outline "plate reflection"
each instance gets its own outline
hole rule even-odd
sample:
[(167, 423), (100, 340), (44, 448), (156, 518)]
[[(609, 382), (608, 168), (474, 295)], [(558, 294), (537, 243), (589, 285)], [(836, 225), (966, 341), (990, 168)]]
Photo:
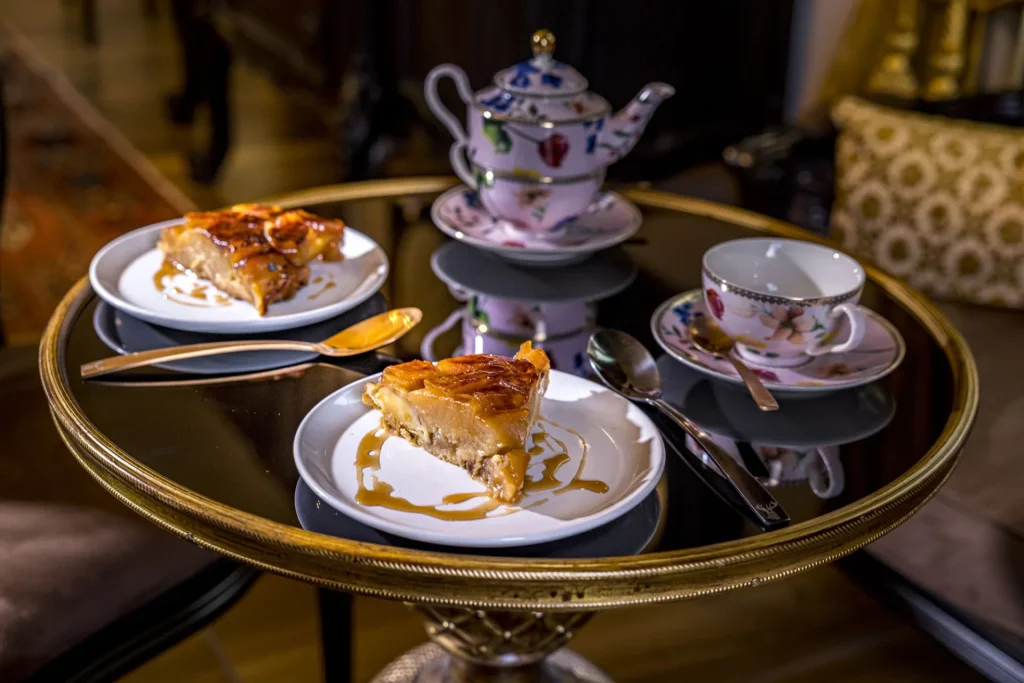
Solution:
[(438, 552), (481, 555), (562, 559), (628, 556), (650, 551), (658, 544), (665, 522), (667, 510), (667, 483), (664, 475), (655, 490), (633, 509), (610, 523), (576, 536), (548, 543), (499, 549), (475, 548), (456, 548), (419, 542), (385, 533), (355, 520), (335, 510), (322, 500), (300, 479), (295, 490), (295, 510), (301, 526), (306, 530), (356, 541)]

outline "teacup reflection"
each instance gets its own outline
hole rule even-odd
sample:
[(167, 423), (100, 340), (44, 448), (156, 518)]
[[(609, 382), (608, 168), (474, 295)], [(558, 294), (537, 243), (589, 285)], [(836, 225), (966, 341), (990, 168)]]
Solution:
[(767, 463), (769, 470), (769, 478), (765, 483), (771, 486), (777, 486), (796, 481), (806, 480), (815, 494), (824, 499), (832, 498), (839, 495), (845, 487), (845, 477), (837, 446), (823, 446), (807, 450), (770, 446), (755, 446), (756, 453)]
[(885, 427), (893, 417), (896, 407), (893, 397), (878, 382), (809, 399), (779, 397), (780, 410), (768, 413), (759, 410), (743, 387), (714, 381), (664, 354), (657, 362), (664, 389), (664, 399), (681, 410), (693, 421), (706, 430), (738, 441), (801, 448), (846, 444), (868, 438)]
[[(825, 500), (841, 495), (845, 485), (845, 477), (840, 455), (841, 446), (866, 439), (885, 428), (893, 418), (896, 408), (894, 398), (877, 383), (825, 395), (812, 401), (779, 399), (780, 411), (769, 413), (760, 411), (742, 388), (716, 382), (666, 356), (659, 357), (658, 364), (665, 389), (664, 398), (711, 435), (715, 442), (746, 467), (766, 486), (780, 486), (806, 483), (817, 496)], [(686, 446), (695, 454), (703, 456), (703, 450), (687, 437)]]
[[(739, 442), (719, 435), (709, 433), (713, 441), (740, 463), (749, 467), (764, 486), (773, 487), (806, 483), (818, 498), (827, 499), (841, 495), (845, 487), (845, 477), (838, 446), (824, 446), (795, 448), (754, 443)], [(687, 436), (686, 447), (693, 453), (704, 458), (703, 449)], [(751, 455), (759, 459), (763, 467), (750, 467)]]

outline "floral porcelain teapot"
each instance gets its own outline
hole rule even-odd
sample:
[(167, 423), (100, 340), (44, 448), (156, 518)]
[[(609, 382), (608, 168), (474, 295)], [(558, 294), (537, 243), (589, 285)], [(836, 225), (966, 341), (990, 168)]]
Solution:
[[(473, 93), (464, 70), (449, 63), (432, 69), (425, 82), (425, 95), (430, 108), (456, 138), (449, 155), (455, 171), (469, 186), (478, 189), (482, 180), (505, 176), (542, 182), (569, 183), (590, 179), (600, 185), (606, 167), (623, 157), (632, 149), (658, 105), (674, 93), (674, 88), (664, 83), (650, 83), (620, 112), (612, 114), (610, 105), (604, 98), (587, 90), (588, 81), (570, 66), (554, 59), (555, 36), (542, 29), (533, 35), (533, 58), (498, 72), (492, 85)], [(438, 81), (446, 76), (454, 80), (460, 96), (468, 107), (468, 131), (464, 130), (457, 118), (441, 104), (437, 91)]]

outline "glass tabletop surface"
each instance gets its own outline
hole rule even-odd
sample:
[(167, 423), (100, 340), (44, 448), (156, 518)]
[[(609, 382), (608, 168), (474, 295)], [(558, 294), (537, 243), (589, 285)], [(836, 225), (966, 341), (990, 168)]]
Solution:
[[(719, 242), (762, 234), (726, 219), (639, 203), (644, 223), (634, 239), (585, 263), (562, 269), (521, 269), (445, 237), (430, 221), (431, 194), (364, 199), (299, 199), (297, 203), (318, 214), (338, 217), (378, 242), (390, 258), (391, 273), (379, 294), (325, 327), (335, 329), (386, 307), (415, 306), (423, 309), (423, 322), (382, 356), (341, 359), (292, 358), (295, 365), (251, 378), (190, 385), (145, 384), (144, 380), (210, 380), (209, 367), (188, 364), (182, 373), (154, 368), (128, 377), (125, 384), (81, 381), (80, 364), (111, 355), (111, 346), (132, 346), (131, 335), (166, 334), (180, 342), (195, 340), (126, 319), (92, 296), (71, 324), (62, 366), (72, 394), (94, 426), (115, 444), (153, 471), (214, 501), (281, 523), (325, 534), (391, 546), (431, 549), (430, 545), (377, 531), (333, 510), (300, 480), (292, 454), (296, 429), (308, 412), (329, 393), (386, 365), (389, 357), (407, 360), (419, 357), (426, 335), (439, 358), (470, 342), (480, 351), (516, 336), (500, 326), (527, 325), (537, 339), (537, 316), (548, 315), (543, 333), (557, 368), (586, 376), (582, 353), (591, 326), (620, 328), (637, 337), (656, 355), (665, 385), (665, 398), (711, 434), (771, 490), (796, 524), (858, 501), (899, 478), (931, 449), (948, 421), (954, 400), (954, 373), (942, 348), (903, 306), (870, 281), (860, 302), (893, 324), (906, 342), (907, 355), (896, 371), (873, 383), (834, 393), (782, 397), (777, 413), (760, 413), (741, 387), (713, 380), (667, 355), (652, 336), (651, 315), (668, 298), (701, 287), (701, 254)], [(630, 512), (600, 528), (571, 538), (535, 546), (496, 549), (436, 548), (464, 554), (565, 558), (609, 557), (692, 548), (764, 533), (693, 474), (700, 461), (678, 457), (681, 450), (695, 447), (662, 422), (657, 422), (666, 440), (666, 469), (658, 488)], [(267, 370), (239, 359), (237, 372)], [(493, 330), (479, 329), (483, 310)], [(451, 315), (462, 309), (470, 311), (463, 321)], [(496, 298), (516, 304), (503, 308)]]

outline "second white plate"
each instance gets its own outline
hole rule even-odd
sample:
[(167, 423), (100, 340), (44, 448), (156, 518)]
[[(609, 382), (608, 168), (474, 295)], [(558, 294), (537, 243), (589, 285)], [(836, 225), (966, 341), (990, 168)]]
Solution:
[[(362, 440), (378, 428), (380, 414), (360, 401), (364, 384), (378, 376), (364, 378), (335, 392), (313, 408), (300, 425), (293, 445), (298, 473), (323, 500), (350, 517), (385, 532), (430, 543), (466, 547), (505, 547), (534, 544), (570, 537), (611, 521), (641, 502), (656, 485), (664, 466), (664, 446), (657, 428), (638, 407), (598, 384), (555, 370), (541, 406), (542, 420), (533, 433), (543, 430), (550, 436), (542, 441), (542, 451), (532, 456), (528, 479), (541, 480), (546, 468), (555, 470), (551, 488), (529, 490), (516, 506), (499, 506), (482, 518), (465, 520), (442, 519), (425, 512), (466, 510), (488, 505), (485, 489), (462, 469), (443, 462), (398, 437), (387, 438), (379, 452), (379, 470), (356, 462)], [(415, 513), (356, 502), (361, 488), (375, 490), (383, 484), (394, 489), (392, 495), (422, 509)], [(557, 442), (564, 442), (567, 458), (558, 466), (552, 458), (563, 449)], [(461, 502), (445, 504), (444, 498), (474, 496)], [(574, 484), (582, 480), (604, 484)]]
[(113, 306), (145, 321), (174, 329), (221, 334), (267, 332), (309, 325), (337, 315), (363, 302), (380, 288), (388, 274), (388, 260), (382, 249), (369, 237), (346, 225), (342, 249), (344, 260), (336, 262), (315, 262), (310, 265), (310, 282), (292, 299), (271, 304), (263, 317), (250, 303), (226, 297), (207, 281), (179, 273), (158, 277), (164, 257), (155, 246), (161, 230), (180, 221), (175, 219), (137, 229), (114, 240), (102, 248), (92, 260), (89, 273), (91, 285), (98, 295)]

